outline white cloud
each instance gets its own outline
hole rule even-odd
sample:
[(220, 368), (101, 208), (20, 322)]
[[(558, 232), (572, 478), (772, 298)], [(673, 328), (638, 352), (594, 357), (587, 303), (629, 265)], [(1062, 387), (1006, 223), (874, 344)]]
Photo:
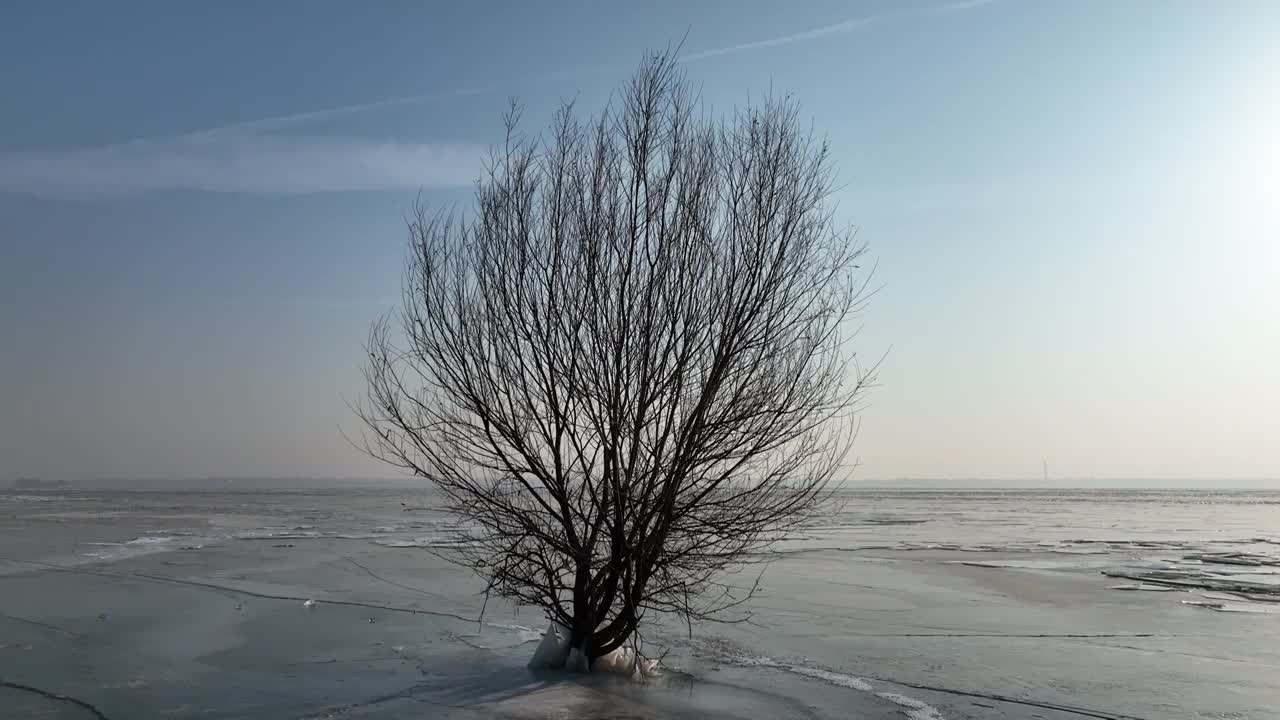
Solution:
[(345, 137), (224, 134), (196, 133), (173, 138), (135, 141), (98, 148), (0, 154), (0, 192), (61, 196), (134, 194), (154, 191), (179, 190), (260, 194), (294, 194), (372, 190), (468, 187), (481, 170), (485, 149), (477, 144), (398, 142)]

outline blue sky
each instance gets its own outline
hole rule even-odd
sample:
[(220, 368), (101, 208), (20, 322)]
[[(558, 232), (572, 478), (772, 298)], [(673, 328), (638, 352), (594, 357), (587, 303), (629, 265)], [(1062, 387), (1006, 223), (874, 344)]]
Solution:
[(1056, 477), (1223, 479), (1280, 478), (1280, 249), (1280, 48), (1280, 5), (1271, 2), (921, 1), (916, 2), (704, 3), (432, 3), (240, 2), (20, 3), (0, 10), (0, 366), (0, 474), (54, 477), (341, 476), (385, 474), (341, 439), (358, 428), (344, 402), (362, 392), (358, 370), (367, 325), (397, 296), (405, 236), (403, 219), (419, 191), (428, 203), (464, 203), (509, 96), (523, 100), (529, 127), (544, 125), (558, 101), (574, 97), (585, 112), (600, 107), (645, 51), (685, 37), (685, 66), (712, 108), (726, 112), (772, 89), (792, 92), (834, 147), (840, 177), (839, 214), (871, 244), (883, 288), (867, 314), (857, 349), (871, 358), (889, 352), (859, 438), (860, 477), (1036, 477), (1045, 458)]

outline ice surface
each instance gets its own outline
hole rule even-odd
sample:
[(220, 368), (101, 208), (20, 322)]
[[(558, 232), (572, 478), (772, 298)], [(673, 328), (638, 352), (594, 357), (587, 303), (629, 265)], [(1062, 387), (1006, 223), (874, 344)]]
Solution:
[(1144, 583), (1136, 583), (1132, 584), (1122, 584), (1109, 586), (1108, 589), (1126, 591), (1168, 592), (1178, 592), (1177, 588), (1159, 585)]
[(461, 543), (441, 537), (420, 537), (412, 539), (388, 540), (374, 540), (375, 544), (393, 548), (431, 548), (454, 547), (461, 545)]
[[(443, 523), (418, 527), (400, 502), (426, 507), (429, 499), (361, 491), (328, 494), (218, 493), (147, 493), (7, 504), (0, 516), (0, 595), (7, 617), (0, 617), (0, 661), (11, 680), (86, 699), (116, 718), (157, 717), (168, 707), (224, 717), (472, 718), (501, 716), (531, 720), (571, 717), (660, 719), (810, 717), (874, 720), (1083, 717), (1016, 704), (1021, 700), (1073, 707), (1104, 717), (1272, 719), (1280, 687), (1280, 625), (1256, 613), (1280, 606), (1280, 495), (916, 493), (851, 494), (843, 515), (826, 530), (793, 537), (766, 572), (751, 624), (717, 626), (646, 627), (646, 640), (670, 650), (661, 679), (644, 684), (573, 673), (532, 674), (523, 666), (547, 633), (520, 629), (530, 613), (490, 603), (483, 628), (476, 630), (482, 584), (413, 542), (445, 536)], [(34, 696), (16, 713), (0, 690), (0, 716), (47, 717), (49, 700)], [(314, 534), (283, 550), (262, 539), (239, 541), (236, 534)], [(391, 583), (352, 570), (339, 556), (355, 557)], [(1129, 580), (1110, 580), (1088, 566), (1098, 558)], [(865, 518), (930, 517), (925, 523), (876, 523)], [(978, 569), (949, 563), (956, 559), (1004, 566)], [(199, 552), (163, 554), (189, 544), (205, 544)], [(324, 607), (296, 612), (309, 596)], [(1121, 593), (1107, 588), (1129, 586), (1152, 592)]]
[(1093, 567), (1098, 568), (1113, 566), (1115, 562), (1107, 560), (1065, 560), (1043, 559), (1010, 559), (1008, 560), (962, 560), (948, 561), (948, 564), (958, 564), (979, 567), (1011, 569), (1044, 570), (1055, 570), (1076, 569)]
[(1248, 576), (1252, 579), (1241, 579), (1238, 573), (1224, 576), (1202, 570), (1182, 567), (1170, 567), (1158, 569), (1137, 569), (1127, 568), (1102, 570), (1102, 574), (1111, 577), (1131, 580), (1147, 584), (1154, 584), (1177, 588), (1232, 592), (1243, 595), (1255, 595), (1261, 598), (1280, 599), (1280, 585), (1273, 582), (1271, 577), (1262, 577)]

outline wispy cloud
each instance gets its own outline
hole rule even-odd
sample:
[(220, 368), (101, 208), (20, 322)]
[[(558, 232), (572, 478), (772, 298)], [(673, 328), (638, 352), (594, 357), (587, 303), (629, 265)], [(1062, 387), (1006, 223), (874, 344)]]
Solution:
[(398, 142), (338, 136), (302, 136), (279, 133), (321, 121), (400, 106), (420, 104), (485, 93), (488, 89), (474, 88), (439, 93), (412, 95), (256, 119), (168, 135), (130, 140), (92, 148), (0, 153), (0, 192), (56, 196), (107, 196), (173, 190), (258, 194), (286, 194), (422, 188), (433, 189), (469, 186), (480, 171), (486, 149), (479, 144), (439, 142)]
[(868, 16), (843, 21), (799, 32), (756, 41), (702, 51), (685, 55), (682, 60), (693, 61), (759, 49), (797, 43), (847, 33), (866, 26), (875, 21), (879, 16)]
[(396, 189), (465, 187), (470, 184), (482, 168), (483, 146), (469, 144), (378, 141), (345, 137), (308, 137), (237, 134), (134, 141), (100, 148), (0, 154), (0, 191), (51, 196), (97, 196), (180, 190), (260, 194), (287, 194)]
[[(172, 135), (131, 140), (94, 148), (0, 153), (0, 192), (61, 196), (107, 195), (179, 190), (263, 194), (288, 194), (416, 188), (438, 189), (468, 186), (481, 169), (486, 149), (478, 144), (439, 142), (396, 142), (332, 136), (302, 136), (280, 133), (316, 122), (407, 105), (426, 103), (491, 92), (490, 88), (471, 88), (440, 93), (411, 95), (249, 120)], [(999, 0), (954, 0), (943, 4), (847, 19), (810, 29), (744, 43), (685, 54), (682, 61), (696, 61), (844, 35), (882, 21), (966, 11), (993, 4)]]
[(947, 3), (909, 10), (893, 11), (853, 18), (802, 31), (735, 45), (701, 51), (685, 55), (682, 60), (694, 61), (755, 50), (799, 43), (846, 34), (856, 31), (882, 20), (965, 11), (992, 4), (999, 0), (956, 0)]
[(492, 88), (471, 88), (438, 93), (401, 96), (382, 100), (341, 106), (239, 122), (185, 133), (174, 137), (200, 138), (239, 133), (260, 133), (280, 130), (303, 125), (307, 123), (400, 106), (422, 104), (492, 92)]
[(931, 8), (929, 9), (936, 13), (955, 12), (975, 9), (981, 7), (993, 4), (999, 0), (955, 0), (955, 1)]

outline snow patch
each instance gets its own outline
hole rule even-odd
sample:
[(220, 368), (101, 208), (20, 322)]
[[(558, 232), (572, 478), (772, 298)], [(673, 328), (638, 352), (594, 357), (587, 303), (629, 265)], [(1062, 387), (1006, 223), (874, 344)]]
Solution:
[(907, 709), (906, 714), (909, 720), (946, 720), (937, 709), (921, 701), (895, 693), (877, 693), (876, 696)]
[(787, 666), (771, 658), (764, 656), (744, 656), (731, 659), (734, 664), (747, 667), (764, 667), (785, 669), (789, 669)]
[(822, 680), (832, 684), (865, 692), (872, 692), (872, 687), (866, 680), (854, 676), (801, 666), (794, 666), (787, 668), (790, 672), (801, 675)]
[(49, 502), (66, 500), (64, 496), (43, 495), (5, 495), (3, 499), (16, 502)]
[(871, 681), (864, 678), (814, 667), (787, 664), (766, 656), (735, 656), (720, 658), (724, 661), (743, 667), (767, 667), (822, 681), (834, 685), (862, 692), (873, 693), (878, 697), (904, 708), (906, 717), (910, 720), (945, 720), (944, 716), (934, 707), (922, 701), (895, 693), (875, 693)]
[[(179, 549), (196, 549), (203, 546), (205, 542), (193, 542), (191, 536), (182, 537), (171, 535), (145, 535), (123, 542), (89, 542), (84, 544), (104, 549), (84, 553), (85, 556), (98, 560), (113, 561)], [(199, 541), (206, 541), (210, 538), (195, 538)], [(180, 541), (184, 544), (180, 547), (174, 544)]]
[(1200, 607), (1218, 612), (1239, 613), (1274, 614), (1280, 613), (1280, 607), (1247, 602), (1233, 602), (1214, 600), (1184, 600), (1180, 602), (1185, 605)]
[(266, 530), (253, 530), (241, 532), (235, 535), (236, 538), (242, 540), (264, 540), (287, 539), (314, 539), (323, 537), (323, 533), (316, 531), (292, 531), (282, 530), (278, 531)]
[(145, 545), (162, 544), (172, 542), (180, 538), (173, 536), (142, 536), (126, 542), (125, 545)]

